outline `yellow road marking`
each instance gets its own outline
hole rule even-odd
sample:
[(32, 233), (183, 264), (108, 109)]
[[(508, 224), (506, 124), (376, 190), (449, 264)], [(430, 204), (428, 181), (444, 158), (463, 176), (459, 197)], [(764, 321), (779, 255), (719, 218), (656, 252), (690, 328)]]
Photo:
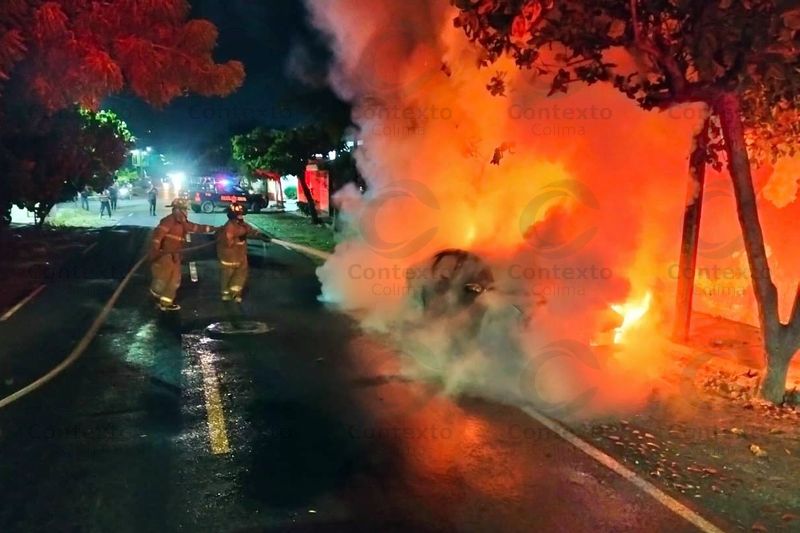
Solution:
[(198, 352), (203, 375), (203, 382), (207, 415), (207, 422), (209, 430), (209, 436), (212, 453), (216, 455), (230, 453), (231, 451), (227, 433), (224, 414), (217, 376), (209, 353), (202, 350)]
[(39, 294), (43, 290), (46, 288), (46, 285), (41, 285), (33, 291), (25, 298), (10, 309), (0, 318), (0, 322), (6, 321), (14, 315), (18, 311)]

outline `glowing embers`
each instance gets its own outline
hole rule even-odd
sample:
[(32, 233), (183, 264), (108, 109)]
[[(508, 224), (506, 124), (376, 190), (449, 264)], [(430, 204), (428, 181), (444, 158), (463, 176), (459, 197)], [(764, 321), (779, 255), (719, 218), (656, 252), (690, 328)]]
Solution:
[(618, 314), (623, 318), (622, 324), (614, 330), (614, 344), (622, 344), (626, 339), (626, 334), (637, 327), (650, 309), (652, 301), (652, 293), (648, 292), (640, 301), (630, 301), (623, 304), (611, 305), (612, 310)]

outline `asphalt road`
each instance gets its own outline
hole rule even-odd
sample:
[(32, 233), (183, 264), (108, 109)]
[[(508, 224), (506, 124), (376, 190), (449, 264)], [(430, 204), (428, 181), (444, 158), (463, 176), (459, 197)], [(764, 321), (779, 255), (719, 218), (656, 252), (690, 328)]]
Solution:
[[(179, 297), (182, 312), (160, 316), (147, 295), (148, 272), (137, 274), (94, 343), (74, 366), (38, 391), (0, 411), (0, 531), (132, 531), (459, 531), (670, 532), (695, 531), (692, 526), (516, 409), (476, 400), (453, 401), (438, 394), (435, 387), (399, 378), (396, 355), (378, 339), (365, 336), (350, 320), (319, 304), (314, 262), (281, 248), (254, 242), (251, 246), (251, 287), (241, 308), (218, 301), (217, 269), (212, 249), (192, 254), (199, 280), (191, 283), (187, 270)], [(136, 214), (97, 234), (97, 245), (73, 259), (73, 268), (0, 327), (3, 397), (56, 365), (82, 335), (122, 277), (143, 251), (152, 217)], [(248, 322), (262, 323), (268, 330), (253, 335), (219, 335), (206, 328), (221, 321), (241, 328)], [(220, 224), (223, 215), (194, 216), (196, 222)], [(193, 245), (210, 240), (197, 236)]]

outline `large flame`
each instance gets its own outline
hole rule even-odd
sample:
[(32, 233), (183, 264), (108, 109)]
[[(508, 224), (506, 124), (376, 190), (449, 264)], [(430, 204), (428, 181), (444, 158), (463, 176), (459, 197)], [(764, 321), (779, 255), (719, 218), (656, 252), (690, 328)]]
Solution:
[[(520, 341), (533, 360), (545, 347), (566, 340), (589, 345), (607, 328), (612, 304), (623, 320), (613, 336), (621, 351), (635, 350), (640, 332), (668, 332), (679, 272), (678, 259), (692, 136), (707, 114), (701, 107), (683, 107), (662, 113), (647, 112), (606, 84), (570, 87), (570, 94), (548, 97), (549, 81), (520, 70), (508, 59), (492, 69), (477, 69), (481, 55), (453, 25), (454, 9), (447, 0), (339, 0), (334, 10), (326, 0), (307, 0), (314, 24), (327, 34), (336, 57), (329, 81), (339, 94), (353, 103), (361, 144), (355, 155), (369, 188), (365, 196), (350, 188), (336, 197), (353, 232), (319, 272), (325, 299), (359, 315), (365, 324), (394, 332), (393, 323), (404, 318), (409, 270), (444, 248), (466, 248), (488, 259), (497, 275), (498, 292), (530, 295), (520, 307), (533, 312), (534, 324)], [(708, 169), (696, 297), (696, 308), (755, 322), (755, 309), (728, 178)], [(759, 170), (757, 186), (772, 183), (759, 199), (767, 239), (781, 237), (771, 252), (784, 310), (791, 278), (800, 270), (800, 232), (780, 232), (790, 218), (800, 216), (796, 178), (791, 165), (774, 174), (770, 168)], [(634, 367), (622, 374), (604, 370), (590, 377), (604, 391), (632, 390), (631, 381), (641, 379)], [(486, 89), (498, 69), (505, 72), (506, 96), (494, 97)], [(661, 354), (643, 349), (628, 361), (653, 369)], [(616, 50), (608, 60), (634, 71), (636, 62), (623, 50)], [(464, 375), (465, 362), (458, 370), (448, 369), (448, 375)], [(403, 189), (403, 194), (385, 194), (394, 187)], [(611, 400), (635, 402), (628, 396)]]
[(652, 302), (652, 293), (648, 292), (640, 301), (630, 301), (623, 304), (614, 304), (610, 307), (623, 318), (622, 324), (615, 329), (614, 344), (622, 344), (626, 339), (626, 335), (634, 328), (639, 325), (649, 310)]

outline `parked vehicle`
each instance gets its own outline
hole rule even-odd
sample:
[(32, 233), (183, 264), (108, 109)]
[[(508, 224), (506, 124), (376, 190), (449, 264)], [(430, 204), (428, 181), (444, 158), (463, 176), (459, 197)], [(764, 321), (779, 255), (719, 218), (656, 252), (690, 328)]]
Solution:
[(192, 210), (197, 213), (212, 213), (220, 208), (224, 209), (233, 203), (239, 203), (245, 205), (249, 213), (257, 213), (269, 206), (269, 201), (264, 195), (249, 192), (238, 184), (232, 184), (230, 179), (214, 178), (204, 178), (196, 180), (183, 195), (190, 203)]

